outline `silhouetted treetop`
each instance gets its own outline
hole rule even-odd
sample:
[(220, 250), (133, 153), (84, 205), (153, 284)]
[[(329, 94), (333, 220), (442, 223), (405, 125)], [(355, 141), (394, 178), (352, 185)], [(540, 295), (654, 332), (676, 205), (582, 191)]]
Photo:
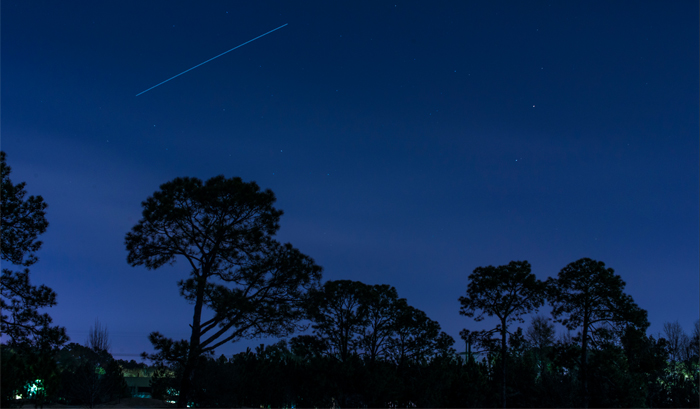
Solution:
[[(461, 304), (460, 314), (469, 317), (474, 317), (474, 321), (481, 321), (487, 316), (496, 316), (499, 320), (499, 324), (494, 330), (501, 334), (501, 398), (503, 407), (506, 407), (506, 360), (508, 324), (514, 322), (524, 322), (523, 315), (535, 311), (544, 303), (545, 285), (531, 273), (531, 265), (526, 261), (511, 261), (508, 265), (497, 266), (477, 267), (469, 276), (466, 296), (458, 297)], [(480, 337), (483, 343), (485, 333)]]
[[(48, 313), (40, 313), (39, 309), (56, 305), (56, 293), (45, 285), (35, 286), (30, 283), (29, 269), (25, 268), (21, 271), (11, 271), (4, 262), (0, 279), (0, 308), (1, 312), (0, 334), (8, 336), (10, 346), (39, 346), (45, 349), (50, 349), (62, 344), (68, 339), (64, 328), (50, 325), (52, 320)], [(1, 210), (2, 215), (0, 235), (3, 261), (26, 267), (35, 263), (38, 259), (34, 253), (40, 249), (42, 242), (38, 240), (38, 236), (46, 231), (48, 224), (45, 215), (46, 204), (41, 196), (31, 196), (25, 200), (25, 182), (14, 185), (9, 178), (11, 169), (6, 163), (6, 152), (0, 152), (0, 165), (2, 176), (2, 185)]]
[(552, 314), (557, 322), (561, 323), (570, 330), (581, 328), (581, 367), (582, 373), (580, 379), (584, 408), (589, 406), (587, 350), (590, 342), (596, 342), (599, 337), (607, 337), (611, 326), (621, 329), (628, 326), (645, 331), (649, 325), (646, 311), (638, 307), (630, 295), (624, 293), (625, 282), (602, 262), (585, 257), (564, 267), (559, 273), (556, 279), (552, 278), (547, 280), (548, 301), (553, 305)]
[(39, 235), (45, 232), (48, 226), (45, 214), (46, 204), (41, 196), (30, 196), (25, 200), (26, 191), (24, 182), (14, 185), (9, 178), (11, 168), (6, 163), (6, 155), (5, 151), (0, 151), (0, 169), (2, 176), (2, 223), (1, 240), (2, 260), (11, 262), (16, 265), (30, 266), (36, 262), (38, 257), (33, 253), (40, 249), (42, 242), (37, 239)]
[[(199, 358), (225, 343), (248, 337), (289, 335), (299, 327), (298, 323), (306, 311), (306, 292), (318, 286), (323, 269), (289, 243), (281, 244), (272, 237), (279, 228), (279, 221), (282, 211), (274, 208), (275, 197), (271, 190), (261, 191), (255, 182), (245, 183), (238, 177), (227, 179), (223, 176), (216, 176), (204, 182), (196, 178), (177, 178), (165, 184), (143, 203), (143, 217), (126, 236), (127, 260), (132, 266), (142, 265), (154, 270), (167, 263), (174, 264), (178, 257), (184, 258), (191, 268), (189, 278), (178, 280), (181, 295), (195, 306), (190, 341), (173, 341), (156, 332), (151, 334), (150, 339), (157, 351), (152, 357), (157, 360), (172, 360), (180, 363), (184, 367), (178, 406), (184, 407), (187, 402), (193, 372)], [(213, 311), (213, 317), (202, 322), (202, 311), (205, 306)]]

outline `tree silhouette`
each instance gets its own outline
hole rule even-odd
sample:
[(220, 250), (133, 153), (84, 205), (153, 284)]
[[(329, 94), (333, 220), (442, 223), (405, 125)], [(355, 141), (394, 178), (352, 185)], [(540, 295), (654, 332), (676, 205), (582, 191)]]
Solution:
[(645, 330), (649, 325), (646, 311), (638, 307), (630, 296), (624, 293), (625, 282), (609, 268), (606, 269), (604, 263), (587, 258), (583, 258), (564, 267), (559, 273), (556, 279), (551, 278), (547, 280), (548, 298), (553, 307), (552, 314), (557, 322), (561, 323), (570, 330), (581, 328), (581, 349), (580, 362), (581, 370), (580, 383), (584, 407), (588, 407), (589, 400), (588, 383), (588, 365), (587, 356), (590, 342), (595, 342), (609, 333), (608, 325), (631, 326)]
[(440, 331), (440, 325), (429, 318), (424, 312), (409, 305), (406, 300), (397, 296), (396, 288), (386, 285), (368, 285), (358, 281), (344, 280), (326, 281), (321, 290), (314, 290), (309, 293), (308, 310), (307, 318), (311, 319), (317, 341), (313, 342), (305, 336), (296, 337), (291, 346), (303, 352), (302, 345), (325, 345), (340, 361), (345, 362), (353, 355), (361, 355), (372, 363), (385, 359), (392, 361), (402, 367), (409, 361), (416, 362), (427, 359), (433, 355), (449, 353), (454, 341), (450, 336)]
[(687, 357), (692, 360), (693, 358), (697, 361), (700, 356), (700, 320), (696, 320), (694, 324), (692, 333), (689, 341), (687, 347)]
[(122, 369), (115, 359), (104, 349), (95, 349), (75, 343), (70, 343), (61, 349), (57, 355), (62, 371), (63, 386), (61, 394), (63, 398), (72, 403), (79, 403), (91, 407), (115, 398), (120, 398), (127, 395), (127, 387)]
[(525, 335), (527, 339), (533, 347), (542, 350), (555, 343), (555, 332), (554, 325), (549, 322), (551, 319), (537, 314), (532, 320), (530, 325), (526, 331)]
[[(195, 306), (189, 342), (183, 341), (179, 345), (186, 350), (183, 365), (178, 407), (186, 407), (193, 373), (199, 357), (228, 342), (232, 342), (244, 337), (269, 336), (284, 336), (296, 330), (303, 311), (301, 303), (307, 290), (318, 285), (322, 269), (310, 258), (288, 244), (283, 245), (273, 239), (282, 211), (274, 209), (275, 196), (271, 190), (261, 191), (255, 182), (245, 183), (239, 178), (226, 179), (221, 175), (204, 182), (196, 178), (178, 178), (165, 184), (143, 203), (143, 217), (126, 236), (127, 262), (133, 266), (144, 265), (149, 269), (156, 269), (167, 263), (172, 264), (179, 258), (184, 258), (192, 269), (189, 278), (179, 281), (180, 294)], [(157, 333), (153, 333), (150, 338), (159, 354), (154, 358), (178, 358), (167, 355), (167, 348), (176, 344)], [(204, 306), (214, 311), (213, 317), (203, 322), (202, 313)]]
[(542, 377), (547, 371), (550, 361), (548, 358), (549, 353), (555, 343), (555, 329), (554, 324), (550, 323), (551, 319), (540, 315), (535, 315), (532, 319), (530, 324), (525, 333), (525, 337), (531, 348), (529, 356), (532, 360), (531, 364), (533, 365), (537, 376)]
[[(39, 314), (39, 309), (56, 305), (56, 293), (45, 285), (37, 286), (30, 285), (29, 270), (25, 268), (21, 271), (14, 271), (3, 267), (0, 279), (0, 301), (1, 317), (0, 334), (8, 336), (10, 346), (33, 345), (49, 349), (62, 344), (68, 339), (63, 328), (56, 326), (51, 326), (52, 320), (48, 313)], [(7, 165), (5, 152), (0, 152), (0, 168), (2, 176), (1, 235), (2, 260), (12, 264), (27, 267), (35, 263), (38, 259), (34, 253), (40, 249), (42, 242), (38, 240), (38, 236), (46, 231), (48, 223), (45, 217), (46, 204), (41, 196), (31, 196), (25, 200), (26, 191), (24, 182), (14, 185), (10, 179), (11, 168)]]
[(372, 362), (374, 362), (385, 357), (389, 343), (396, 330), (396, 321), (399, 310), (399, 299), (395, 287), (386, 285), (373, 285), (369, 287), (365, 301), (367, 325), (361, 339), (360, 344), (364, 351), (365, 356)]
[(400, 299), (397, 308), (397, 314), (394, 326), (395, 334), (388, 342), (388, 356), (399, 368), (403, 368), (408, 362), (417, 363), (425, 362), (433, 356), (441, 352), (447, 352), (454, 343), (454, 339), (440, 330), (439, 323), (429, 318), (426, 313), (407, 304), (405, 299)]
[(40, 249), (42, 242), (37, 239), (38, 235), (43, 234), (49, 225), (45, 217), (46, 204), (41, 196), (31, 196), (25, 200), (26, 191), (24, 182), (13, 185), (9, 177), (11, 169), (6, 163), (6, 154), (3, 150), (0, 154), (0, 169), (2, 176), (2, 234), (1, 243), (2, 259), (16, 265), (29, 266), (36, 262), (38, 257), (33, 253)]
[(308, 359), (320, 357), (325, 355), (329, 348), (326, 341), (317, 336), (311, 335), (300, 335), (290, 339), (290, 347), (293, 354), (303, 359)]
[(502, 405), (506, 408), (506, 346), (508, 325), (513, 322), (524, 322), (522, 316), (540, 307), (544, 301), (544, 284), (531, 273), (531, 265), (526, 261), (511, 261), (508, 265), (498, 266), (477, 267), (469, 277), (469, 283), (467, 289), (467, 295), (459, 298), (461, 305), (460, 314), (469, 317), (473, 317), (477, 321), (482, 321), (486, 316), (496, 316), (501, 323), (494, 330), (501, 333), (501, 349), (500, 353), (501, 365), (501, 393)]
[(367, 300), (369, 292), (369, 286), (359, 281), (345, 280), (328, 280), (320, 289), (309, 291), (307, 317), (313, 322), (312, 326), (318, 338), (324, 341), (340, 361), (346, 361), (350, 355), (356, 352), (360, 337), (368, 323), (367, 312)]
[(92, 325), (88, 334), (88, 338), (86, 342), (86, 346), (96, 352), (104, 351), (109, 352), (111, 345), (109, 338), (109, 334), (106, 327), (102, 326), (97, 318), (95, 321), (94, 328)]
[(672, 362), (677, 362), (683, 360), (685, 353), (690, 343), (690, 339), (687, 335), (678, 321), (672, 322), (674, 323), (668, 322), (664, 323), (663, 328), (663, 332), (668, 345), (669, 354)]

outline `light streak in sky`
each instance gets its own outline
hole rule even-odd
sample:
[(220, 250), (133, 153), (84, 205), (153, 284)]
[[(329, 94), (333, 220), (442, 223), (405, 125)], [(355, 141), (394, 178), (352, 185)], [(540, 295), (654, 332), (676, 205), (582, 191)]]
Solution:
[(179, 76), (200, 66), (217, 58), (238, 48), (262, 37), (288, 25), (288, 23), (285, 24), (263, 34), (254, 38), (235, 47), (218, 55), (207, 60), (195, 66), (172, 77), (135, 95), (138, 96), (169, 81)]

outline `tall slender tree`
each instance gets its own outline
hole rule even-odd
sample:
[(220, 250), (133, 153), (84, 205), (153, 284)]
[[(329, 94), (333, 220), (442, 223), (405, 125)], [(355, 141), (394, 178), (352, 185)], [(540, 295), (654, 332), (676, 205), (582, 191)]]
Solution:
[[(286, 336), (297, 329), (304, 310), (302, 303), (307, 291), (318, 286), (322, 269), (310, 258), (288, 244), (280, 244), (273, 237), (279, 228), (279, 219), (283, 212), (274, 208), (275, 196), (271, 190), (261, 191), (255, 182), (246, 183), (239, 178), (227, 179), (222, 175), (203, 182), (196, 178), (178, 178), (165, 184), (143, 203), (143, 217), (126, 236), (127, 262), (133, 266), (143, 265), (150, 270), (183, 258), (191, 269), (189, 278), (179, 281), (180, 294), (194, 305), (190, 341), (173, 341), (156, 332), (149, 336), (157, 351), (155, 359), (179, 359), (183, 369), (177, 406), (183, 407), (187, 405), (193, 374), (199, 358), (225, 343), (256, 336)], [(213, 318), (203, 320), (202, 316), (205, 306), (213, 311)]]
[(496, 316), (499, 320), (499, 324), (495, 330), (501, 334), (501, 398), (503, 407), (506, 408), (506, 372), (507, 342), (508, 324), (515, 322), (524, 322), (522, 316), (536, 310), (543, 305), (545, 292), (544, 284), (531, 273), (531, 265), (526, 261), (512, 261), (508, 264), (500, 266), (477, 267), (469, 277), (469, 283), (467, 289), (467, 295), (459, 298), (461, 305), (460, 314), (469, 317), (474, 317), (475, 321), (481, 321), (487, 316)]
[(585, 257), (564, 267), (559, 273), (556, 279), (552, 278), (547, 280), (548, 300), (553, 306), (552, 314), (557, 322), (561, 323), (570, 330), (580, 329), (581, 354), (580, 359), (581, 374), (580, 379), (583, 406), (588, 407), (589, 400), (588, 383), (588, 354), (590, 343), (607, 334), (610, 326), (624, 327), (629, 326), (643, 330), (649, 326), (646, 311), (638, 307), (630, 295), (624, 293), (625, 282), (602, 262)]

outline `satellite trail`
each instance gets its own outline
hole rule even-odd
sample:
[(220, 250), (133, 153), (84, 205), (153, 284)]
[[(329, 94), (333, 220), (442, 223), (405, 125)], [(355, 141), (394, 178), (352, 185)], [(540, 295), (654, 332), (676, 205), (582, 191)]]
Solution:
[(287, 23), (252, 39), (237, 46), (216, 56), (209, 59), (195, 66), (172, 77), (135, 95), (138, 96), (169, 81), (179, 76), (200, 66), (215, 59), (240, 47), (258, 39), (288, 25)]

